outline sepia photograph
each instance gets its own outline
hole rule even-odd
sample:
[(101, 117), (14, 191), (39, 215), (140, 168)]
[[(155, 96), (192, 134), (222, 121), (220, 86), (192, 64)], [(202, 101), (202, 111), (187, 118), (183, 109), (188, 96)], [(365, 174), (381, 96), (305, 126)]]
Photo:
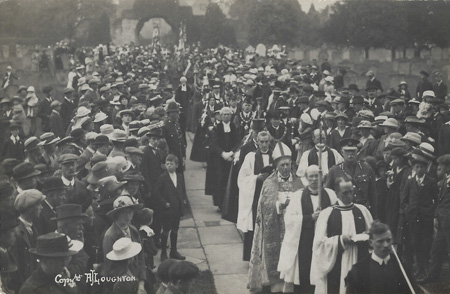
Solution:
[(450, 0), (0, 0), (0, 294), (450, 294), (450, 25)]

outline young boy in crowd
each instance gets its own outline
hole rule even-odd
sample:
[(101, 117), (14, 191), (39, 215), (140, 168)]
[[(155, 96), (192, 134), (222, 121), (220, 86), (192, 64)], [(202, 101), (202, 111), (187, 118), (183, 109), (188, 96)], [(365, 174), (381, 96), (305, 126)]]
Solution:
[(24, 149), (24, 143), (22, 139), (19, 135), (20, 131), (20, 126), (17, 124), (12, 123), (10, 127), (10, 137), (4, 143), (4, 150), (2, 155), (1, 153), (1, 159), (12, 158), (16, 159), (22, 162), (25, 158)]
[(168, 238), (170, 233), (170, 245), (171, 251), (169, 256), (173, 259), (184, 260), (186, 256), (182, 256), (177, 250), (177, 245), (178, 231), (180, 223), (180, 219), (184, 212), (184, 207), (187, 203), (186, 189), (184, 179), (182, 175), (175, 172), (179, 165), (178, 159), (174, 154), (169, 154), (166, 158), (165, 164), (166, 170), (163, 174), (158, 177), (155, 188), (155, 196), (162, 210), (162, 229), (163, 231), (161, 237), (161, 262), (168, 258), (166, 250)]

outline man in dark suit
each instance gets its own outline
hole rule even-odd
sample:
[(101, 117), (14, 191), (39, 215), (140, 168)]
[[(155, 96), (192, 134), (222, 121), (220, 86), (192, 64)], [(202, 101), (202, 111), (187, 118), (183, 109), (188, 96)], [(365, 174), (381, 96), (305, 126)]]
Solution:
[[(374, 251), (371, 254), (356, 263), (348, 274), (345, 280), (347, 287), (347, 293), (353, 294), (360, 293), (410, 293), (413, 291), (409, 287), (406, 279), (401, 269), (401, 266), (392, 251), (392, 245), (393, 241), (392, 234), (388, 225), (376, 221), (371, 224), (369, 232), (370, 237), (369, 242)], [(412, 282), (410, 277), (407, 278)]]
[(444, 100), (447, 95), (448, 90), (447, 86), (443, 81), (442, 77), (442, 73), (438, 72), (435, 75), (436, 82), (433, 86), (433, 90), (436, 96), (436, 98), (439, 98), (440, 100), (440, 101), (444, 102)]
[(424, 91), (431, 90), (433, 90), (433, 84), (428, 80), (429, 74), (425, 71), (421, 70), (423, 71), (420, 71), (421, 79), (418, 83), (416, 90), (417, 98), (420, 101), (422, 101), (422, 96)]
[(23, 161), (25, 157), (24, 150), (24, 144), (23, 140), (19, 137), (20, 130), (20, 126), (16, 124), (12, 123), (9, 128), (11, 136), (8, 138), (4, 144), (1, 158), (3, 159), (10, 158), (14, 158), (20, 161)]
[(65, 204), (66, 200), (66, 189), (60, 177), (49, 177), (44, 180), (42, 192), (45, 193), (46, 197), (42, 204), (42, 210), (36, 222), (36, 226), (40, 234), (45, 234), (53, 232), (57, 229), (56, 222), (52, 218), (56, 217), (56, 207)]
[(52, 112), (51, 103), (53, 102), (52, 93), (53, 89), (52, 86), (47, 86), (42, 89), (42, 90), (45, 96), (44, 98), (39, 101), (37, 115), (41, 120), (42, 130), (45, 134), (45, 132), (50, 132), (50, 116)]
[[(60, 114), (63, 121), (63, 129), (66, 131), (70, 123), (74, 111), (77, 107), (73, 100), (74, 90), (73, 88), (67, 88), (65, 89), (64, 90), (64, 99), (61, 106)], [(56, 135), (58, 134), (53, 131)]]
[(372, 87), (376, 87), (379, 91), (383, 92), (383, 90), (381, 82), (377, 79), (376, 78), (374, 72), (371, 70), (369, 70), (366, 75), (368, 78), (368, 80), (366, 82), (366, 88)]
[(166, 159), (166, 172), (159, 176), (155, 188), (155, 196), (164, 212), (164, 216), (162, 220), (162, 225), (163, 231), (161, 237), (161, 261), (167, 260), (167, 252), (166, 251), (168, 238), (170, 233), (171, 248), (170, 257), (173, 259), (184, 260), (186, 256), (182, 256), (177, 250), (177, 243), (178, 231), (181, 217), (184, 213), (184, 208), (187, 203), (187, 198), (184, 177), (176, 171), (178, 164), (178, 157), (172, 154), (169, 154)]
[(60, 166), (61, 170), (61, 178), (63, 183), (66, 188), (67, 198), (67, 203), (78, 204), (82, 206), (83, 212), (91, 205), (92, 201), (92, 197), (89, 190), (86, 187), (86, 185), (75, 177), (76, 173), (76, 163), (78, 156), (71, 154), (64, 154), (59, 157), (58, 162)]
[(439, 189), (438, 199), (436, 211), (434, 219), (434, 225), (437, 232), (432, 246), (430, 266), (428, 276), (421, 283), (427, 283), (437, 281), (441, 273), (443, 261), (445, 260), (446, 252), (450, 252), (450, 154), (441, 155), (437, 160), (438, 164), (438, 178), (442, 180), (438, 183)]
[(187, 86), (187, 78), (183, 76), (183, 77), (180, 78), (180, 86), (176, 89), (175, 94), (175, 101), (180, 104), (181, 108), (181, 111), (179, 121), (182, 132), (186, 132), (186, 122), (189, 110), (190, 112), (191, 110), (190, 103), (194, 93), (192, 89), (188, 84)]
[(178, 157), (179, 163), (177, 170), (178, 173), (184, 173), (184, 162), (186, 155), (186, 142), (185, 135), (182, 131), (179, 122), (179, 118), (180, 112), (178, 104), (175, 102), (170, 102), (167, 107), (166, 111), (167, 115), (163, 128), (163, 134), (166, 141), (169, 149), (169, 153), (171, 153)]
[(231, 166), (233, 161), (235, 149), (238, 147), (239, 141), (236, 127), (231, 121), (232, 113), (231, 108), (225, 107), (220, 110), (222, 121), (216, 127), (216, 131), (212, 140), (212, 147), (213, 152), (220, 156), (217, 169), (218, 169), (219, 179), (219, 187), (217, 191), (213, 196), (214, 205), (219, 207), (219, 211), (221, 209)]
[(65, 137), (65, 134), (64, 123), (60, 113), (61, 109), (61, 102), (54, 100), (51, 104), (52, 112), (51, 112), (49, 121), (50, 131), (54, 133), (56, 137), (63, 138)]
[(367, 107), (373, 112), (375, 116), (378, 116), (382, 111), (383, 113), (383, 106), (380, 100), (380, 99), (377, 98), (377, 88), (374, 86), (369, 86), (371, 87), (367, 87), (366, 90), (368, 98), (368, 102), (369, 102)]

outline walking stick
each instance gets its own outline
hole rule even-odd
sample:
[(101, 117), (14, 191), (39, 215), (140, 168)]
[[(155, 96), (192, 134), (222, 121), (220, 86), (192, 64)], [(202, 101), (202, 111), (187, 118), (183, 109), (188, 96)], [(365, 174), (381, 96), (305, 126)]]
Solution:
[(396, 258), (397, 261), (399, 265), (403, 275), (409, 287), (412, 294), (416, 294), (416, 293), (408, 277), (400, 260), (398, 256), (394, 247), (395, 246), (391, 246), (392, 248), (393, 253)]
[(322, 196), (322, 186), (323, 182), (322, 165), (322, 149), (324, 146), (324, 144), (322, 142), (322, 128), (320, 120), (320, 115), (318, 119), (319, 131), (319, 138), (320, 136), (318, 147), (319, 147), (318, 158), (319, 171), (318, 186), (318, 200), (319, 204), (318, 205), (318, 209), (321, 210)]

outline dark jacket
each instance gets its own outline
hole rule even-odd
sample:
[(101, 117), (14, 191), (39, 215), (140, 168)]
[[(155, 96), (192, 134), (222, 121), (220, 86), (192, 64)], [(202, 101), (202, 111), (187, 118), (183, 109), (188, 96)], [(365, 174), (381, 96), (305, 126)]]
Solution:
[(419, 185), (415, 177), (409, 178), (406, 182), (402, 191), (401, 202), (402, 208), (408, 221), (411, 223), (417, 220), (425, 220), (432, 221), (434, 217), (435, 203), (437, 202), (438, 190), (435, 179), (431, 178), (426, 174), (422, 184), (423, 185)]
[(19, 225), (15, 229), (15, 233), (16, 241), (12, 249), (12, 253), (17, 263), (20, 282), (23, 283), (31, 274), (37, 267), (37, 258), (29, 252), (29, 249), (36, 246), (36, 239), (38, 235), (38, 232), (34, 225), (32, 226), (33, 231), (33, 235), (29, 234), (24, 224), (20, 221)]
[[(174, 186), (171, 178), (167, 171), (158, 177), (154, 191), (155, 197), (159, 203), (160, 207), (165, 208), (164, 215), (168, 217), (181, 217), (184, 213), (185, 207), (185, 203), (187, 203), (187, 199), (184, 179), (182, 175), (177, 173), (177, 187)], [(170, 207), (166, 208), (166, 203), (170, 203)]]
[(63, 284), (57, 284), (55, 281), (55, 277), (50, 277), (44, 273), (40, 267), (35, 271), (34, 271), (30, 277), (26, 281), (20, 289), (19, 294), (77, 294), (78, 292), (76, 287), (72, 288), (68, 286), (64, 287)]
[[(60, 115), (63, 121), (63, 130), (67, 130), (73, 116), (74, 111), (77, 107), (76, 105), (73, 101), (71, 102), (64, 98), (61, 107)], [(61, 136), (64, 137), (64, 136), (65, 135)]]
[(145, 184), (148, 191), (152, 191), (156, 184), (158, 178), (164, 171), (161, 166), (162, 160), (158, 151), (149, 146), (145, 146), (143, 150), (144, 154), (143, 156), (141, 168), (142, 174), (145, 180)]
[(3, 153), (1, 157), (3, 159), (10, 158), (14, 158), (22, 162), (25, 158), (24, 149), (24, 143), (23, 141), (20, 137), (19, 140), (14, 143), (10, 137), (9, 137), (4, 144), (3, 149)]
[(212, 140), (212, 149), (216, 154), (220, 155), (224, 152), (235, 151), (239, 143), (239, 139), (237, 133), (236, 126), (230, 122), (230, 134), (227, 136), (225, 135), (223, 123), (217, 124), (213, 139)]
[(49, 120), (50, 131), (54, 133), (56, 137), (63, 138), (65, 137), (65, 131), (66, 129), (64, 125), (64, 122), (60, 114), (53, 111), (52, 112), (50, 115), (50, 122)]
[(345, 279), (347, 289), (347, 293), (351, 294), (380, 293), (380, 289), (384, 293), (410, 293), (410, 290), (406, 281), (402, 273), (399, 265), (393, 253), (391, 254), (387, 267), (389, 267), (389, 279), (385, 279), (385, 283), (380, 283), (376, 285), (372, 285), (372, 281), (374, 281), (373, 276), (377, 277), (385, 273), (382, 269), (380, 272), (373, 272), (369, 269), (377, 269), (378, 264), (371, 266), (371, 263), (376, 263), (371, 257), (370, 255), (356, 263), (352, 268)]
[(436, 212), (436, 216), (438, 220), (440, 228), (444, 230), (450, 230), (450, 180), (448, 179), (447, 179), (442, 181), (439, 186), (439, 194), (437, 207)]
[(38, 105), (38, 111), (37, 115), (40, 119), (41, 117), (42, 131), (45, 132), (50, 132), (50, 116), (52, 112), (51, 103), (47, 98), (48, 97), (43, 97), (40, 101)]
[(43, 201), (42, 206), (43, 208), (38, 218), (35, 223), (36, 226), (38, 230), (41, 235), (56, 231), (57, 226), (55, 221), (50, 219), (57, 216), (55, 212), (49, 205), (46, 201)]

